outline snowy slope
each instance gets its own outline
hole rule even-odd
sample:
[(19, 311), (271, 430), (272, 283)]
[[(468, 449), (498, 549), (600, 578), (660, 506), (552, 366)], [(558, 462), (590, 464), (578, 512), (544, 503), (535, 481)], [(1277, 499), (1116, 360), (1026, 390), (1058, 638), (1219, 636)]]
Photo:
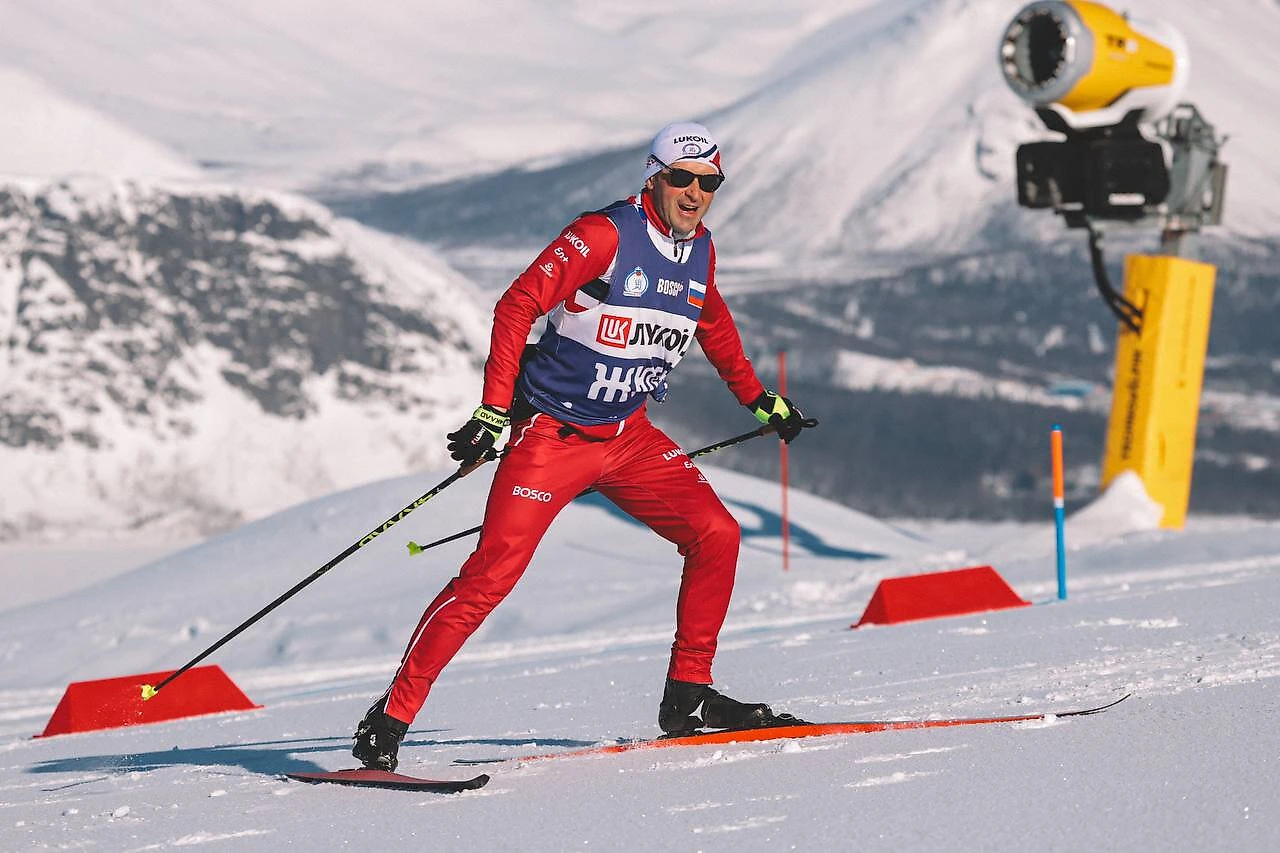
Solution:
[[(1065, 709), (1135, 695), (1103, 716), (1010, 726), (906, 732), (487, 767), (494, 780), (480, 791), (452, 797), (305, 787), (278, 778), (283, 772), (350, 766), (348, 731), (388, 677), (419, 609), (457, 565), (466, 545), (409, 558), (402, 542), (450, 532), (474, 521), (485, 485), (479, 472), (431, 502), (214, 656), (263, 710), (34, 741), (68, 679), (131, 673), (178, 664), (444, 474), (390, 481), (294, 508), (89, 590), (0, 614), (0, 846), (10, 850), (67, 847), (138, 850), (209, 844), (218, 849), (460, 846), (488, 850), (877, 850), (1272, 849), (1280, 835), (1280, 798), (1268, 781), (1280, 771), (1280, 739), (1273, 725), (1280, 672), (1276, 524), (1194, 519), (1188, 533), (1103, 531), (1085, 514), (1075, 517), (1069, 536), (1087, 544), (1071, 554), (1071, 598), (1053, 604), (1052, 552), (1036, 545), (1044, 528), (938, 525), (926, 530), (927, 540), (798, 493), (793, 495), (793, 516), (809, 541), (783, 575), (767, 516), (777, 504), (775, 485), (713, 470), (709, 473), (748, 531), (739, 582), (717, 663), (717, 683), (727, 691), (819, 720), (936, 717)], [(678, 560), (669, 545), (593, 506), (573, 506), (560, 517), (523, 582), (446, 672), (401, 752), (405, 772), (458, 779), (476, 771), (449, 765), (456, 758), (512, 757), (652, 732), (669, 645)], [(1036, 607), (850, 632), (879, 576), (972, 564), (1014, 546), (1024, 553), (996, 560), (1000, 572)], [(1141, 496), (1121, 493), (1105, 517), (1141, 512)], [(858, 559), (840, 551), (877, 551), (884, 560)]]
[[(362, 487), (289, 509), (72, 596), (12, 613), (2, 647), (8, 660), (20, 659), (53, 680), (95, 677), (127, 660), (129, 667), (145, 671), (199, 651), (212, 638), (255, 610), (248, 602), (269, 601), (448, 475), (445, 470)], [(282, 612), (283, 616), (227, 650), (224, 662), (246, 666), (398, 654), (404, 638), (388, 634), (388, 625), (408, 625), (420, 613), (425, 587), (443, 583), (475, 544), (468, 538), (410, 560), (403, 545), (410, 537), (425, 542), (477, 524), (493, 466), (458, 483), (342, 564), (339, 582), (320, 584), (306, 593), (309, 604)], [(566, 555), (558, 562), (541, 557), (529, 583), (560, 591), (524, 606), (516, 595), (484, 629), (483, 639), (493, 644), (563, 634), (572, 646), (606, 641), (624, 629), (647, 633), (668, 620), (679, 573), (669, 570), (675, 555), (650, 541), (653, 536), (597, 499), (573, 505), (542, 547)], [(793, 509), (807, 520), (793, 535), (803, 562), (870, 565), (886, 558), (945, 560), (932, 546), (838, 505), (800, 494)], [(715, 476), (748, 532), (743, 574), (771, 575), (778, 567), (779, 531), (775, 496), (758, 494), (759, 480), (719, 470)], [(813, 605), (825, 599), (840, 612), (845, 594), (865, 592), (866, 578), (850, 577), (831, 587), (826, 576), (816, 588), (797, 591), (794, 598), (750, 600), (746, 613), (812, 612)], [(39, 641), (49, 624), (77, 624), (91, 652), (71, 662)], [(90, 624), (78, 619), (87, 601), (99, 614)], [(563, 594), (581, 581), (583, 571), (595, 580), (569, 596)], [(171, 623), (175, 611), (191, 610), (178, 626)], [(597, 540), (585, 541), (583, 529), (596, 531)], [(340, 610), (341, 620), (321, 614)]]
[(68, 174), (90, 174), (174, 179), (194, 178), (201, 173), (198, 167), (156, 142), (57, 92), (42, 80), (28, 72), (0, 65), (0, 174), (27, 177), (50, 177)]
[(246, 0), (161, 7), (139, 0), (106, 0), (89, 8), (61, 0), (15, 0), (5, 5), (0, 51), (10, 62), (137, 130), (236, 180), (266, 186), (321, 186), (335, 180), (382, 185), (489, 169), (626, 143), (665, 121), (677, 90), (682, 110), (702, 113), (735, 98), (766, 70), (770, 60), (848, 5), (834, 0), (789, 7), (763, 1), (684, 4), (669, 0), (637, 4), (508, 0), (476, 6), (424, 0), (354, 7), (341, 0), (262, 3)]

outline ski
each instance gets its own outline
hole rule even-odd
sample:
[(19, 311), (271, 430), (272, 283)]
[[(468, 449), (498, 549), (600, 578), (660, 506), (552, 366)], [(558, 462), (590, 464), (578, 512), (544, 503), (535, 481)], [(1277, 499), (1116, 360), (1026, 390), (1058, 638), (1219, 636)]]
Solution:
[(889, 731), (1037, 721), (1050, 718), (1086, 716), (1099, 713), (1114, 707), (1130, 697), (1130, 693), (1108, 703), (1083, 709), (1004, 716), (917, 720), (887, 720), (794, 724), (759, 728), (698, 731), (685, 735), (620, 741), (565, 751), (530, 755), (514, 758), (480, 759), (455, 759), (454, 765), (472, 765), (605, 755), (659, 748), (739, 743)]
[(436, 793), (453, 793), (481, 788), (489, 781), (490, 776), (483, 774), (464, 780), (439, 780), (423, 779), (375, 769), (358, 768), (329, 772), (284, 774), (289, 778), (311, 784), (329, 784)]

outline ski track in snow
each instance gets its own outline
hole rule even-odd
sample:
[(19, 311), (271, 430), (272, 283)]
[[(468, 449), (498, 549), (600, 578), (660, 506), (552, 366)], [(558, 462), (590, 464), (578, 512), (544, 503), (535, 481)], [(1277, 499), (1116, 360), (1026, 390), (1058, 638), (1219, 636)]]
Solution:
[[(267, 553), (304, 535), (346, 539), (348, 531), (321, 532), (349, 496), (320, 500), (197, 547), (62, 598), (0, 612), (0, 649), (10, 648), (0, 700), (0, 848), (209, 849), (276, 850), (283, 838), (318, 850), (358, 843), (399, 849), (439, 838), (488, 850), (636, 849), (768, 850), (834, 848), (857, 836), (863, 848), (888, 850), (1073, 848), (1266, 849), (1280, 834), (1280, 794), (1243, 780), (1274, 777), (1280, 742), (1259, 720), (1276, 711), (1280, 671), (1280, 620), (1276, 590), (1278, 525), (1244, 520), (1193, 525), (1183, 534), (1143, 530), (1092, 538), (1078, 524), (1067, 602), (1052, 601), (1052, 554), (1036, 550), (1036, 528), (991, 528), (1021, 543), (996, 566), (1032, 607), (851, 631), (878, 578), (917, 568), (973, 564), (1001, 547), (990, 532), (973, 532), (985, 551), (891, 534), (877, 520), (795, 493), (796, 515), (824, 541), (864, 549), (870, 541), (890, 558), (872, 562), (798, 554), (790, 574), (746, 560), (717, 659), (717, 684), (727, 692), (814, 720), (943, 718), (1049, 712), (1045, 721), (675, 749), (526, 762), (511, 759), (651, 734), (668, 653), (678, 560), (661, 541), (594, 509), (566, 509), (528, 577), (504, 605), (501, 629), (475, 637), (446, 672), (403, 745), (402, 773), (456, 779), (478, 769), (453, 766), (454, 759), (501, 759), (484, 789), (451, 796), (301, 787), (281, 774), (350, 766), (350, 730), (396, 666), (397, 647), (443, 574), (386, 548), (250, 631), (214, 658), (263, 709), (118, 730), (33, 740), (60, 697), (65, 672), (97, 631), (113, 644), (84, 674), (120, 675), (123, 659), (161, 668), (199, 650), (277, 591), (278, 579), (235, 568), (247, 541)], [(773, 485), (712, 470), (718, 488), (735, 500), (761, 502)], [(359, 597), (375, 564), (396, 607), (368, 609)], [(1134, 697), (1099, 716), (1058, 718), (1051, 713), (1110, 701), (1129, 691)], [(117, 622), (109, 602), (135, 602), (143, 589), (149, 610)], [(79, 628), (43, 634), (38, 649), (28, 633), (54, 619)], [(609, 543), (588, 561), (572, 545), (580, 540)], [(20, 670), (13, 663), (34, 658), (48, 663)]]

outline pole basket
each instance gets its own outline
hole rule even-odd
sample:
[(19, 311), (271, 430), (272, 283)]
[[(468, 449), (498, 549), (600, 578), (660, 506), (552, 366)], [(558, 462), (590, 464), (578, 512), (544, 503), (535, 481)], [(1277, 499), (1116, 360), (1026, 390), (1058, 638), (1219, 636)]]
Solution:
[(263, 707), (252, 702), (216, 664), (189, 669), (174, 686), (156, 693), (149, 699), (143, 699), (143, 688), (160, 682), (175, 671), (168, 671), (70, 683), (40, 737), (126, 727), (219, 713), (251, 710)]

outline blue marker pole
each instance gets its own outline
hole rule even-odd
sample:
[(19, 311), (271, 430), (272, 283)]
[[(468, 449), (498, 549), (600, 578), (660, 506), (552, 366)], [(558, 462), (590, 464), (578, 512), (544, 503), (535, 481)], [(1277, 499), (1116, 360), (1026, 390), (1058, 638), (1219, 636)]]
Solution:
[(1051, 441), (1053, 476), (1053, 497), (1056, 541), (1058, 599), (1064, 601), (1067, 597), (1065, 541), (1065, 500), (1063, 452), (1063, 434), (1061, 425), (1054, 424), (1051, 433)]

